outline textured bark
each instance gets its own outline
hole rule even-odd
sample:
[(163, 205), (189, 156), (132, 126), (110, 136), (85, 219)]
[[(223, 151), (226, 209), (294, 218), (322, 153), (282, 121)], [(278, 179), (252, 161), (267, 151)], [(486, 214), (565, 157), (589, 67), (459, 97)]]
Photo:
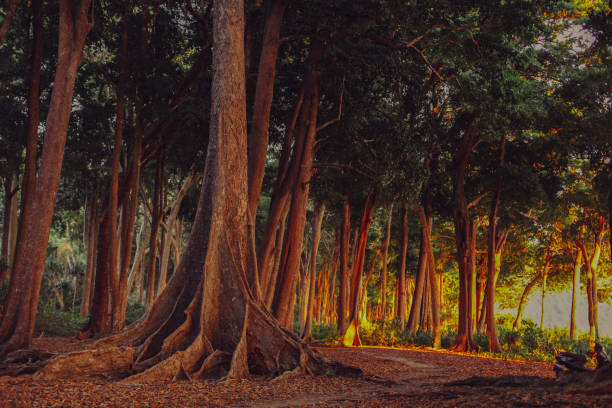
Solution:
[[(477, 129), (470, 118), (467, 126), (457, 126), (457, 130), (463, 133), (453, 160), (453, 185), (455, 238), (457, 250), (457, 259), (459, 266), (459, 301), (458, 332), (453, 348), (458, 351), (469, 351), (476, 348), (471, 328), (472, 324), (472, 313), (470, 301), (470, 295), (469, 276), (471, 272), (470, 263), (471, 252), (470, 248), (471, 242), (471, 235), (470, 220), (465, 192), (465, 178), (470, 155), (476, 143)], [(462, 122), (458, 119), (458, 123)]]
[[(215, 46), (213, 53), (212, 103), (210, 133), (203, 183), (195, 219), (189, 241), (175, 273), (166, 287), (141, 321), (129, 329), (98, 342), (96, 346), (113, 345), (126, 345), (125, 353), (134, 352), (119, 368), (110, 367), (101, 371), (106, 376), (124, 377), (125, 367), (129, 367), (128, 377), (123, 382), (138, 383), (176, 378), (197, 379), (223, 377), (231, 379), (243, 378), (253, 374), (276, 374), (285, 366), (295, 367), (291, 374), (305, 373), (319, 374), (331, 369), (350, 375), (359, 375), (360, 371), (329, 362), (303, 344), (301, 340), (278, 324), (250, 289), (256, 281), (254, 252), (249, 231), (248, 198), (246, 119), (243, 40), (244, 15), (243, 2), (239, 0), (218, 0), (213, 12)], [(57, 377), (79, 363), (98, 366), (118, 355), (118, 347), (111, 347), (104, 350), (87, 351), (80, 355), (69, 354), (55, 359), (53, 365), (65, 368), (51, 374), (44, 368), (40, 376)]]
[(262, 49), (259, 61), (257, 80), (253, 106), (253, 112), (251, 130), (249, 136), (249, 156), (248, 161), (249, 169), (249, 212), (255, 221), (265, 169), (268, 143), (268, 135), (271, 107), (273, 99), (274, 83), (278, 50), (280, 44), (279, 37), (282, 20), (287, 4), (284, 0), (272, 0), (267, 10)]
[(305, 327), (302, 333), (302, 338), (307, 342), (312, 341), (312, 326), (315, 298), (315, 286), (317, 266), (317, 257), (319, 244), (320, 240), (322, 223), (325, 212), (325, 204), (316, 203), (315, 206), (312, 230), (312, 240), (310, 260), (310, 268), (309, 279), (310, 279)]
[(33, 201), (30, 213), (26, 215), (28, 221), (23, 228), (24, 245), (16, 256), (6, 309), (6, 313), (0, 325), (0, 354), (22, 348), (29, 348), (33, 332), (51, 224), (59, 180), (67, 131), (71, 110), (74, 85), (85, 39), (92, 26), (88, 19), (88, 12), (91, 0), (77, 2), (70, 0), (61, 0), (60, 5), (60, 23), (57, 68), (46, 125), (40, 169), (35, 191), (32, 196)]
[(388, 254), (390, 239), (391, 231), (391, 227), (393, 207), (393, 202), (389, 207), (389, 212), (387, 226), (385, 242), (385, 247), (383, 261), (383, 265), (381, 285), (381, 317), (384, 321), (387, 315), (386, 310), (386, 297), (387, 275)]
[(345, 196), (343, 200), (343, 208), (342, 225), (340, 235), (340, 278), (339, 295), (337, 299), (337, 336), (343, 336), (346, 331), (347, 325), (347, 320), (348, 306), (347, 302), (348, 296), (349, 264), (348, 266), (349, 258), (350, 221), (351, 211), (349, 197)]

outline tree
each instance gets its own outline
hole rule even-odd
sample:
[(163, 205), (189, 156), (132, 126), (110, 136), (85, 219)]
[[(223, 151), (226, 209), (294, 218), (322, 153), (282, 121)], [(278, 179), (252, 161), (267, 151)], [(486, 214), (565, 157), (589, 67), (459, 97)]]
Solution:
[(77, 2), (70, 0), (62, 0), (60, 4), (60, 24), (57, 67), (50, 108), (47, 117), (39, 174), (32, 197), (32, 206), (24, 217), (27, 222), (22, 229), (24, 244), (16, 255), (6, 308), (6, 313), (0, 324), (0, 354), (23, 348), (29, 347), (33, 332), (48, 241), (61, 167), (72, 104), (73, 91), (78, 68), (82, 58), (82, 51), (85, 40), (93, 24), (89, 20), (89, 9), (91, 0)]
[[(204, 378), (226, 375), (230, 378), (242, 378), (253, 373), (264, 374), (277, 373), (286, 365), (311, 373), (338, 366), (326, 361), (304, 345), (298, 337), (283, 328), (266, 310), (260, 298), (252, 237), (248, 230), (248, 193), (245, 84), (244, 69), (244, 13), (242, 0), (217, 1), (213, 11), (213, 30), (215, 41), (213, 55), (212, 105), (208, 151), (197, 213), (187, 247), (171, 280), (140, 323), (121, 333), (100, 341), (97, 346), (121, 344), (131, 346), (126, 349), (110, 347), (99, 357), (108, 364), (107, 371), (112, 375), (136, 374), (130, 378), (135, 381), (176, 377)], [(73, 376), (74, 359), (85, 362), (90, 353), (56, 359), (41, 371), (40, 375)]]

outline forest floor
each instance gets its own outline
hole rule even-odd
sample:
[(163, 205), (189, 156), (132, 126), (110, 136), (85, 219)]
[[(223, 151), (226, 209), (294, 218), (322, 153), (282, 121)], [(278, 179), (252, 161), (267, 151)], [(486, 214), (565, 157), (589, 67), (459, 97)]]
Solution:
[[(260, 379), (198, 382), (180, 381), (167, 381), (150, 384), (121, 384), (102, 380), (86, 381), (77, 378), (67, 381), (34, 380), (30, 376), (12, 377), (0, 377), (0, 407), (278, 407), (320, 406), (325, 407), (473, 407), (601, 407), (612, 406), (612, 394), (583, 393), (565, 390), (555, 381), (551, 363), (509, 361), (419, 348), (402, 349), (370, 347), (358, 348), (322, 347), (317, 349), (326, 357), (343, 363), (360, 367), (365, 373), (365, 379), (353, 379), (331, 375), (311, 377), (304, 376), (279, 380)], [(55, 352), (68, 352), (89, 347), (91, 343), (64, 338), (42, 338), (35, 340), (34, 347)]]

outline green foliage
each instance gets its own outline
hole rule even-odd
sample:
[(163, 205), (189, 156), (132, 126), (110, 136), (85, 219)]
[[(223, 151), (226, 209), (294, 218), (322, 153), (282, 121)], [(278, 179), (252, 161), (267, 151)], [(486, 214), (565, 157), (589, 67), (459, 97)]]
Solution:
[(128, 302), (126, 313), (126, 317), (125, 322), (126, 326), (136, 321), (145, 314), (145, 306), (135, 302)]
[(40, 304), (38, 310), (35, 325), (35, 335), (51, 337), (73, 337), (77, 335), (87, 321), (87, 317), (81, 317), (76, 313), (64, 311), (56, 309), (54, 305), (46, 304)]

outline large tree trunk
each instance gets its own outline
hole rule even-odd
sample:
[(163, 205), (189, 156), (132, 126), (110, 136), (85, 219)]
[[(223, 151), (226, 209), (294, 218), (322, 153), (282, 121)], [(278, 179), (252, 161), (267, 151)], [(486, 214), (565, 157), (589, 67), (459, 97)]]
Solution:
[(388, 253), (390, 240), (393, 206), (393, 202), (389, 207), (389, 212), (387, 225), (384, 254), (381, 284), (381, 318), (385, 321), (387, 315), (386, 310), (386, 295), (387, 277), (387, 273)]
[(256, 216), (265, 169), (267, 153), (270, 112), (273, 99), (274, 83), (278, 50), (280, 43), (279, 39), (281, 23), (287, 4), (285, 0), (273, 0), (267, 10), (262, 49), (259, 61), (257, 81), (253, 105), (253, 112), (251, 129), (249, 136), (248, 157), (249, 181), (249, 212), (254, 223)]
[(24, 245), (16, 255), (5, 315), (0, 325), (0, 354), (21, 348), (29, 347), (33, 332), (51, 224), (59, 180), (68, 126), (71, 110), (74, 85), (85, 39), (92, 26), (88, 20), (88, 12), (91, 0), (76, 2), (72, 0), (62, 0), (60, 4), (60, 24), (57, 67), (47, 120), (39, 176), (32, 197), (33, 202), (29, 214), (25, 215), (28, 221), (23, 228)]
[(454, 157), (453, 183), (455, 236), (457, 251), (457, 259), (459, 266), (459, 308), (457, 337), (453, 347), (456, 351), (469, 351), (476, 348), (473, 338), (472, 327), (471, 291), (469, 284), (471, 270), (470, 266), (471, 250), (471, 237), (470, 219), (468, 211), (468, 205), (465, 193), (465, 177), (470, 155), (476, 143), (477, 127), (471, 122), (465, 129)]
[(376, 186), (370, 189), (364, 206), (364, 210), (359, 231), (359, 238), (355, 261), (353, 265), (350, 292), (350, 299), (349, 308), (350, 312), (349, 319), (349, 326), (344, 335), (343, 344), (347, 346), (361, 346), (361, 341), (359, 335), (359, 327), (360, 323), (362, 278), (365, 261), (365, 254), (369, 229), (379, 193), (379, 188)]
[[(212, 377), (243, 378), (253, 374), (267, 375), (278, 372), (284, 366), (296, 367), (298, 372), (319, 373), (343, 367), (329, 363), (302, 343), (300, 339), (279, 325), (250, 290), (257, 285), (252, 237), (249, 231), (248, 198), (246, 120), (243, 41), (244, 9), (241, 0), (218, 0), (213, 10), (214, 36), (211, 123), (207, 157), (200, 199), (189, 242), (175, 274), (142, 320), (131, 328), (101, 341), (97, 345), (128, 345), (127, 348), (111, 347), (104, 351), (96, 350), (70, 354), (53, 360), (37, 374), (38, 378), (81, 375), (80, 368), (87, 372), (93, 355), (99, 356), (96, 360), (116, 364), (105, 371), (107, 375), (133, 375), (125, 381), (132, 382), (179, 378), (208, 378)], [(358, 374), (354, 369), (347, 372)]]
[(570, 336), (572, 340), (577, 341), (578, 337), (576, 327), (576, 312), (578, 297), (580, 290), (580, 272), (582, 265), (582, 252), (579, 247), (578, 250), (573, 254), (574, 262), (572, 281), (572, 301), (570, 315)]
[(348, 196), (344, 196), (343, 203), (343, 208), (342, 225), (340, 235), (340, 273), (339, 294), (337, 300), (337, 336), (343, 336), (346, 331), (347, 325), (347, 320), (348, 306), (347, 302), (348, 298), (349, 263), (349, 256), (350, 224), (351, 210), (349, 198)]
[(303, 339), (308, 342), (312, 340), (312, 328), (313, 312), (315, 300), (315, 288), (317, 265), (317, 257), (319, 244), (320, 240), (322, 223), (325, 211), (325, 204), (316, 203), (315, 206), (312, 231), (313, 231), (311, 248), (310, 265), (310, 273), (309, 277), (310, 281), (306, 317), (306, 324), (302, 334)]

